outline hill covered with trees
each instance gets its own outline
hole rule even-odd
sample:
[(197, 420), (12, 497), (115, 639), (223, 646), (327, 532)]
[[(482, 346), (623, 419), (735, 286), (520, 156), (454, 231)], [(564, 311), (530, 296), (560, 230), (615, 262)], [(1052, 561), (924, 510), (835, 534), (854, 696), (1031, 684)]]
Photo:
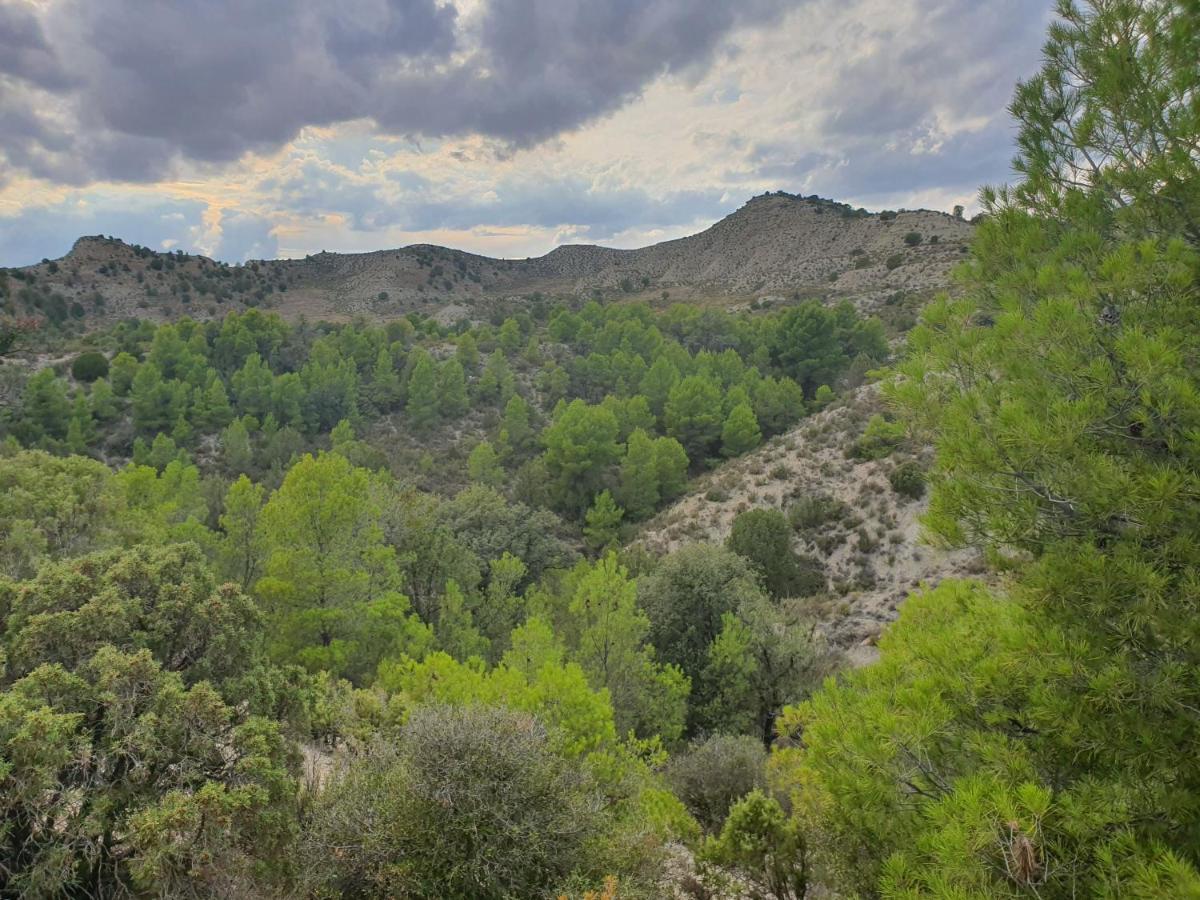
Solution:
[[(4, 363), (0, 490), (0, 896), (575, 898), (878, 896), (882, 897), (1200, 897), (1200, 610), (1200, 153), (1200, 16), (1185, 2), (1062, 3), (1040, 72), (1017, 89), (1018, 183), (984, 192), (986, 211), (959, 272), (960, 290), (932, 301), (908, 334), (902, 312), (809, 300), (769, 311), (549, 300), (455, 325), (416, 313), (387, 322), (295, 323), (261, 310), (170, 322), (122, 321), (84, 336), (63, 332), (58, 354)], [(912, 593), (879, 639), (878, 658), (849, 666), (826, 615), (890, 540), (863, 521), (884, 491), (911, 517), (924, 496), (929, 537), (985, 561)]]

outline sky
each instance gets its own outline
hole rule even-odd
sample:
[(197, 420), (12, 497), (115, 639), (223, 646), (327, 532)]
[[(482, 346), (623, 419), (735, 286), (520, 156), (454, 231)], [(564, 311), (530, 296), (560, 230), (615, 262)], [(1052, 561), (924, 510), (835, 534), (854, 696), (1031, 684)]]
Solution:
[(203, 253), (229, 262), (435, 243), (506, 258), (538, 255), (566, 242), (639, 247), (701, 230), (763, 191), (814, 194), (873, 209), (974, 207), (979, 186), (1009, 181), (1016, 129), (1005, 110), (1016, 82), (1037, 70), (1052, 0), (336, 0), (0, 0), (0, 267), (63, 256), (80, 234), (109, 234), (158, 249)]

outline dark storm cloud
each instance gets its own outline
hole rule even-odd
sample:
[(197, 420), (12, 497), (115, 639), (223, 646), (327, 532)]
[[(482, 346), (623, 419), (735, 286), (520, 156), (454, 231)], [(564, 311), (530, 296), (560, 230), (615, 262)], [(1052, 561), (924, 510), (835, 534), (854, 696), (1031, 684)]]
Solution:
[(27, 82), (35, 86), (52, 89), (64, 89), (70, 85), (70, 81), (42, 32), (40, 24), (30, 7), (9, 3), (0, 3), (0, 76), (7, 75)]
[(767, 22), (800, 0), (742, 0), (739, 4), (688, 0), (489, 0), (480, 15), (464, 23), (453, 5), (432, 0), (190, 0), (186, 3), (147, 3), (142, 0), (53, 0), (41, 8), (20, 0), (0, 0), (0, 49), (17, 48), (0, 67), (4, 79), (0, 115), (20, 124), (0, 135), (8, 164), (51, 179), (76, 183), (93, 178), (156, 180), (180, 157), (216, 164), (281, 145), (304, 127), (368, 118), (390, 133), (431, 136), (483, 134), (521, 147), (540, 142), (620, 108), (664, 72), (686, 70), (711, 60), (727, 35), (741, 25)]

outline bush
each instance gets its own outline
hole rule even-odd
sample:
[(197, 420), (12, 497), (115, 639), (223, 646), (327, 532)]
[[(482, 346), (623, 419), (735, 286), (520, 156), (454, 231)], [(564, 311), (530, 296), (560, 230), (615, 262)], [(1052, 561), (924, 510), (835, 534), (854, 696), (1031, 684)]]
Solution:
[(715, 865), (734, 872), (737, 880), (753, 887), (752, 896), (770, 897), (776, 900), (800, 900), (808, 895), (808, 854), (800, 826), (786, 814), (777, 801), (756, 789), (737, 802), (730, 811), (719, 836), (707, 841), (698, 857), (703, 864)]
[(896, 493), (914, 500), (919, 499), (924, 495), (926, 482), (924, 473), (920, 466), (912, 459), (896, 466), (889, 475), (889, 482)]
[(909, 246), (918, 246), (922, 241), (922, 237), (919, 232), (911, 231), (906, 234), (904, 238), (905, 243)]
[(101, 353), (97, 351), (89, 351), (79, 355), (72, 363), (71, 369), (72, 375), (77, 381), (89, 383), (108, 376), (109, 371), (109, 364), (107, 358)]
[(370, 896), (507, 898), (544, 896), (581, 864), (587, 842), (598, 833), (603, 815), (603, 798), (581, 766), (553, 752), (545, 728), (529, 714), (486, 708), (425, 707), (414, 710), (394, 747), (382, 743), (349, 765), (316, 799), (301, 855), (306, 887), (322, 896)]
[(767, 753), (759, 740), (746, 735), (714, 735), (706, 739), (694, 742), (687, 750), (671, 760), (665, 771), (666, 780), (674, 792), (707, 831), (717, 831), (725, 820), (731, 806), (754, 789), (765, 789)]
[(793, 530), (802, 531), (817, 528), (834, 519), (841, 519), (846, 511), (845, 503), (828, 495), (807, 495), (799, 499), (788, 508), (787, 515)]
[(877, 414), (871, 417), (863, 434), (851, 449), (851, 455), (862, 460), (877, 460), (887, 457), (905, 439), (905, 430), (902, 424), (887, 421), (883, 416)]
[(888, 257), (885, 263), (886, 269), (890, 271), (895, 269), (904, 263), (904, 255), (901, 253), (897, 253)]
[(792, 530), (786, 517), (780, 511), (773, 509), (752, 509), (739, 514), (734, 520), (727, 544), (729, 549), (750, 561), (761, 574), (764, 586), (775, 598), (808, 596), (824, 589), (825, 583), (823, 568), (818, 561), (797, 555), (791, 548)]

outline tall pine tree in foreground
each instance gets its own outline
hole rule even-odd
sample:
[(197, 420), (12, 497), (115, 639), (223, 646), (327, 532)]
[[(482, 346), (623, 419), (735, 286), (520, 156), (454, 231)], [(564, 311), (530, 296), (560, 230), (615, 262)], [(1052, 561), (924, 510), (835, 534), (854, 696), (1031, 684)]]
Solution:
[(798, 814), (812, 823), (813, 847), (844, 887), (891, 896), (1185, 897), (1200, 891), (1200, 485), (1200, 177), (1200, 16), (1194, 2), (1096, 0), (1083, 6), (1061, 2), (1040, 75), (1020, 86), (1012, 108), (1020, 126), (1017, 187), (984, 193), (987, 214), (964, 272), (965, 295), (936, 301), (925, 313), (889, 396), (914, 428), (937, 448), (927, 526), (947, 542), (977, 546), (1014, 575), (1005, 594), (950, 584), (911, 602), (881, 646), (883, 660), (783, 716), (782, 730), (803, 736), (804, 749), (778, 753), (777, 770), (794, 788)]

